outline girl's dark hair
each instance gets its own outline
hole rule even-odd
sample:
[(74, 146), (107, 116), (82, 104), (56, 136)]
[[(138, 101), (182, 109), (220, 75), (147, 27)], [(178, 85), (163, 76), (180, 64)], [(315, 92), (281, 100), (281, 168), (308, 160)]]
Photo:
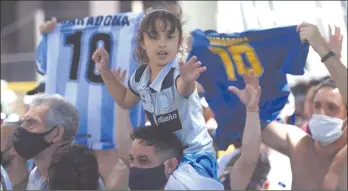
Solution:
[[(140, 64), (148, 64), (149, 60), (146, 51), (141, 46), (141, 44), (144, 40), (144, 33), (150, 34), (151, 33), (156, 33), (156, 23), (158, 20), (162, 21), (165, 25), (164, 30), (169, 29), (169, 33), (174, 33), (176, 29), (179, 31), (179, 40), (183, 36), (183, 32), (182, 28), (183, 24), (182, 17), (182, 9), (179, 5), (173, 4), (162, 4), (155, 7), (148, 9), (141, 21), (136, 39), (137, 45), (134, 52), (134, 60)], [(179, 46), (179, 52), (183, 53), (182, 52), (182, 48), (180, 43)]]

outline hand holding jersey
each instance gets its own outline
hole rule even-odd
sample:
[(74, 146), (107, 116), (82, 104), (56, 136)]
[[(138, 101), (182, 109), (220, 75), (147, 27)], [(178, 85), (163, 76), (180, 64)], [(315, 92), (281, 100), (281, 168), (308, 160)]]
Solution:
[[(322, 59), (322, 63), (323, 62), (327, 68), (333, 80), (335, 81), (344, 101), (345, 105), (347, 105), (347, 72), (342, 72), (348, 70), (342, 63), (339, 56), (336, 56), (337, 53), (340, 55), (341, 51), (340, 38), (340, 34), (335, 34), (338, 42), (334, 42), (334, 37), (330, 37), (331, 41), (329, 45), (322, 36), (317, 26), (309, 23), (305, 22), (297, 26), (297, 32), (298, 30), (302, 41), (308, 41), (312, 47), (319, 55)], [(329, 49), (332, 47), (333, 51)], [(335, 51), (340, 51), (338, 52), (333, 52)]]
[(342, 125), (347, 115), (347, 108), (345, 107), (347, 98), (346, 82), (347, 74), (347, 70), (327, 45), (316, 26), (308, 23), (302, 23), (296, 27), (302, 41), (308, 41), (313, 48), (321, 57), (331, 76), (335, 81), (335, 83), (328, 81), (321, 83), (314, 95), (313, 104), (314, 102), (313, 113), (309, 127), (314, 136), (310, 137), (296, 127), (288, 125), (284, 125), (274, 122), (267, 125), (262, 134), (263, 140), (266, 144), (290, 157), (293, 176), (292, 189), (310, 189), (312, 190), (321, 188), (340, 189), (347, 189), (346, 174), (347, 162), (340, 162), (340, 153), (344, 153), (347, 143), (347, 134), (346, 125)]
[(315, 51), (321, 55), (321, 53), (323, 54), (327, 54), (329, 50), (327, 44), (321, 34), (316, 25), (311, 24), (304, 22), (297, 26), (297, 31), (299, 32), (300, 38), (303, 42), (309, 41), (308, 42)]
[(50, 21), (48, 21), (41, 25), (39, 27), (40, 34), (47, 34), (51, 32), (53, 30), (57, 23), (57, 21), (56, 17), (52, 17)]

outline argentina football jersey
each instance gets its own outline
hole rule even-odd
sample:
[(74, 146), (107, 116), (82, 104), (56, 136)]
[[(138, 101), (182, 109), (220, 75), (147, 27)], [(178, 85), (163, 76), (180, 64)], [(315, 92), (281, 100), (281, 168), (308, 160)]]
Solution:
[[(120, 68), (127, 71), (127, 74), (132, 74), (138, 65), (133, 58), (133, 54), (135, 47), (135, 38), (143, 13), (121, 13), (119, 14), (88, 17), (65, 21), (58, 24), (52, 32), (44, 36), (37, 50), (37, 67), (39, 72), (46, 75), (46, 86), (45, 93), (52, 94), (59, 94), (63, 96), (76, 106), (80, 115), (80, 125), (75, 140), (76, 142), (87, 145), (94, 149), (107, 149), (116, 147), (115, 142), (114, 122), (115, 114), (115, 104), (95, 66), (95, 62), (92, 59), (92, 54), (97, 48), (102, 46), (109, 52), (110, 60), (110, 68)], [(130, 111), (131, 122), (133, 127), (137, 127), (145, 124), (145, 115), (140, 103), (133, 107)]]
[(153, 82), (149, 84), (150, 76), (150, 69), (148, 65), (140, 65), (129, 79), (129, 88), (134, 94), (139, 96), (147, 117), (151, 124), (156, 126), (160, 126), (162, 130), (167, 130), (175, 133), (182, 143), (185, 148), (184, 153), (188, 153), (207, 152), (214, 156), (216, 156), (212, 146), (212, 139), (209, 134), (204, 125), (205, 123), (202, 113), (202, 108), (197, 90), (197, 89), (188, 97), (183, 97), (179, 95), (175, 83), (180, 74), (178, 67), (179, 58), (176, 58), (166, 65), (160, 72)]

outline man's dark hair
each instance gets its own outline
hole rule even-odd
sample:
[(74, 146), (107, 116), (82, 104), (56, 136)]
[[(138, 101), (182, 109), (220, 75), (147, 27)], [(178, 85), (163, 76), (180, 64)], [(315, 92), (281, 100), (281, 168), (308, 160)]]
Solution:
[(54, 154), (48, 171), (49, 181), (49, 189), (52, 190), (98, 190), (99, 186), (98, 182), (99, 176), (97, 159), (92, 150), (88, 149), (86, 146), (77, 144), (69, 144), (71, 143), (60, 146)]
[(143, 142), (148, 146), (154, 146), (156, 154), (160, 156), (162, 156), (167, 159), (170, 158), (175, 158), (179, 160), (179, 162), (183, 155), (183, 147), (180, 141), (176, 136), (175, 134), (169, 131), (164, 130), (163, 127), (151, 126), (144, 126), (146, 127), (141, 126), (141, 127), (136, 128), (131, 135), (131, 139), (133, 140), (137, 139), (142, 141)]
[(335, 83), (332, 79), (329, 79), (322, 81), (319, 85), (314, 94), (314, 97), (320, 89), (325, 88), (329, 88), (333, 89), (337, 88), (337, 87)]
[(267, 153), (260, 153), (258, 163), (252, 176), (251, 181), (259, 182), (260, 181), (267, 180), (267, 177), (271, 169), (269, 158)]
[(316, 86), (324, 82), (325, 81), (329, 80), (330, 78), (330, 76), (327, 76), (323, 77), (319, 79), (314, 79), (310, 81), (308, 85), (308, 89), (313, 86)]

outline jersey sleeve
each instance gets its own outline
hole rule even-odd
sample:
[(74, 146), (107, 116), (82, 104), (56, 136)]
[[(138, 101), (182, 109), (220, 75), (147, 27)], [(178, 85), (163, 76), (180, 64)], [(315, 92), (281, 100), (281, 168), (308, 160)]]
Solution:
[(139, 93), (137, 91), (137, 86), (136, 88), (137, 83), (135, 81), (135, 76), (136, 72), (134, 72), (131, 76), (128, 81), (128, 87), (132, 92), (133, 93), (138, 96), (139, 96)]
[(37, 48), (36, 47), (35, 58), (37, 70), (40, 74), (44, 75), (46, 74), (47, 58), (46, 60), (47, 50), (47, 35), (43, 35), (41, 40)]
[(137, 88), (139, 84), (141, 77), (146, 68), (146, 65), (141, 65), (137, 67), (135, 71), (131, 76), (128, 81), (128, 88), (136, 95), (140, 97), (138, 90), (137, 89), (139, 88)]
[(207, 108), (209, 107), (209, 105), (205, 98), (206, 97), (200, 97), (200, 102), (202, 106), (202, 107)]
[[(176, 87), (177, 83), (177, 81), (180, 76), (179, 68), (177, 67), (176, 66), (173, 76), (175, 84), (175, 88)], [(177, 89), (177, 88), (174, 89), (178, 90)]]

